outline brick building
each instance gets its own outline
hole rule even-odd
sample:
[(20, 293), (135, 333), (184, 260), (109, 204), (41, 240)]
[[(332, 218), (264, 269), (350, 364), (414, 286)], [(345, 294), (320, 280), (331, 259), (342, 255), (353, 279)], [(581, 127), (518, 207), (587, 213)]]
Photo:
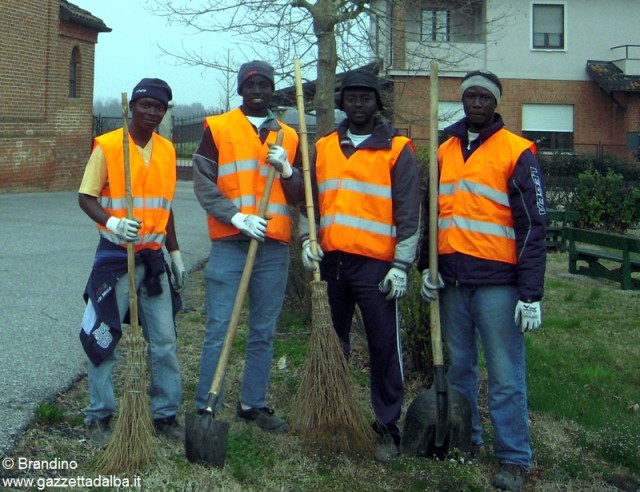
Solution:
[[(463, 116), (459, 90), (461, 78), (470, 70), (485, 69), (496, 73), (502, 81), (504, 93), (497, 110), (503, 117), (508, 129), (537, 142), (541, 153), (608, 153), (628, 158), (640, 155), (640, 40), (636, 21), (640, 16), (640, 1), (560, 0), (373, 0), (371, 4), (370, 55), (372, 62), (361, 68), (375, 72), (384, 84), (387, 114), (396, 126), (418, 144), (427, 144), (429, 136), (430, 60), (437, 60), (439, 67), (439, 108), (438, 129), (442, 138), (444, 128)], [(285, 106), (295, 105), (294, 87), (276, 91), (273, 103)], [(315, 92), (314, 83), (304, 83), (305, 96), (310, 102)], [(337, 90), (344, 74), (337, 74)]]
[(428, 138), (430, 80), (429, 76), (431, 60), (439, 60), (439, 131), (462, 115), (459, 88), (461, 77), (469, 70), (486, 69), (496, 73), (503, 83), (504, 95), (497, 109), (509, 129), (537, 142), (541, 152), (607, 152), (628, 157), (640, 150), (640, 48), (637, 25), (640, 3), (636, 0), (605, 2), (597, 0), (424, 0), (373, 0), (372, 5), (372, 57), (379, 62), (379, 73), (389, 84), (394, 123), (418, 142)]
[(92, 137), (92, 118), (95, 46), (99, 33), (112, 31), (101, 20), (66, 0), (4, 0), (0, 25), (3, 53), (0, 62), (0, 191), (25, 191), (73, 189), (79, 182), (91, 149)]

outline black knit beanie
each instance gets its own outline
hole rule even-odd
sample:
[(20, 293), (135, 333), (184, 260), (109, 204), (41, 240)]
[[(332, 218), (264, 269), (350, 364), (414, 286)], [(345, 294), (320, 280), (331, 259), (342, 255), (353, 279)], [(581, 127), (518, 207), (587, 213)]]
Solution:
[(376, 94), (378, 109), (383, 109), (381, 98), (381, 89), (378, 78), (374, 73), (364, 70), (355, 70), (345, 74), (341, 84), (341, 90), (338, 108), (343, 111), (343, 94), (345, 89), (359, 87), (373, 89)]
[(148, 97), (158, 100), (164, 105), (166, 110), (168, 107), (168, 102), (172, 100), (172, 91), (168, 84), (163, 80), (156, 78), (144, 78), (134, 87), (130, 101), (132, 103), (141, 98)]

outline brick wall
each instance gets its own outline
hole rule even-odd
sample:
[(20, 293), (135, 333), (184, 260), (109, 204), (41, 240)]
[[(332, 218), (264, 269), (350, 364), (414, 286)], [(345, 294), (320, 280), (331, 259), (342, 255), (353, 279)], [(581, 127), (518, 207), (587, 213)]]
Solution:
[[(3, 21), (0, 25), (0, 36), (3, 40), (3, 55), (0, 59), (0, 71), (3, 81), (0, 87), (0, 191), (72, 190), (78, 186), (90, 151), (91, 142), (94, 57), (97, 32), (81, 26), (61, 21), (59, 14), (59, 0), (4, 0), (3, 5)], [(69, 98), (69, 67), (74, 46), (79, 49), (78, 86), (78, 98)]]
[[(566, 81), (516, 80), (502, 79), (503, 89), (503, 96), (497, 110), (503, 116), (507, 128), (517, 134), (522, 134), (522, 104), (574, 104), (574, 143), (579, 144), (626, 145), (626, 132), (640, 131), (640, 95), (616, 95), (616, 102), (602, 91), (594, 81)], [(395, 77), (394, 82), (393, 105), (394, 110), (393, 119), (397, 127), (409, 129), (411, 136), (420, 143), (429, 141), (429, 105), (430, 77)], [(460, 79), (440, 77), (439, 82), (439, 101), (456, 101), (460, 100), (459, 89)]]

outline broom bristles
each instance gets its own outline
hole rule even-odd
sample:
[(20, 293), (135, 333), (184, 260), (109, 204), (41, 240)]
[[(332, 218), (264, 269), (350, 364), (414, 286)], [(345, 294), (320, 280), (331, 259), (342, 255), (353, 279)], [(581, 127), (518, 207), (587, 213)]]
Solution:
[(97, 460), (96, 467), (101, 473), (112, 474), (138, 471), (151, 463), (153, 451), (153, 432), (150, 405), (146, 390), (145, 366), (146, 343), (142, 335), (129, 334), (124, 341), (127, 347), (127, 360), (124, 392), (121, 399), (119, 415), (115, 425), (112, 438), (104, 452)]
[(339, 452), (366, 453), (372, 451), (372, 430), (358, 406), (353, 395), (354, 380), (340, 342), (331, 322), (331, 315), (326, 293), (326, 281), (311, 281), (312, 309), (312, 328), (304, 370), (291, 410), (291, 428), (300, 435), (303, 443), (320, 451), (332, 453)]

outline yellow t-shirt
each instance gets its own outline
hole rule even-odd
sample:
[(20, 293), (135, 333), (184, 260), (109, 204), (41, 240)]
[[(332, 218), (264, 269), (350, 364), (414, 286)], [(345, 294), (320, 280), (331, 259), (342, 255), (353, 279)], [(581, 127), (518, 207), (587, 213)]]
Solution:
[[(96, 197), (100, 196), (102, 190), (108, 182), (107, 166), (103, 151), (100, 145), (96, 145), (90, 156), (85, 169), (83, 178), (79, 189), (79, 193), (85, 194)], [(144, 148), (136, 145), (136, 148), (141, 155), (146, 165), (148, 166), (152, 152), (152, 144), (153, 138), (149, 140)]]

